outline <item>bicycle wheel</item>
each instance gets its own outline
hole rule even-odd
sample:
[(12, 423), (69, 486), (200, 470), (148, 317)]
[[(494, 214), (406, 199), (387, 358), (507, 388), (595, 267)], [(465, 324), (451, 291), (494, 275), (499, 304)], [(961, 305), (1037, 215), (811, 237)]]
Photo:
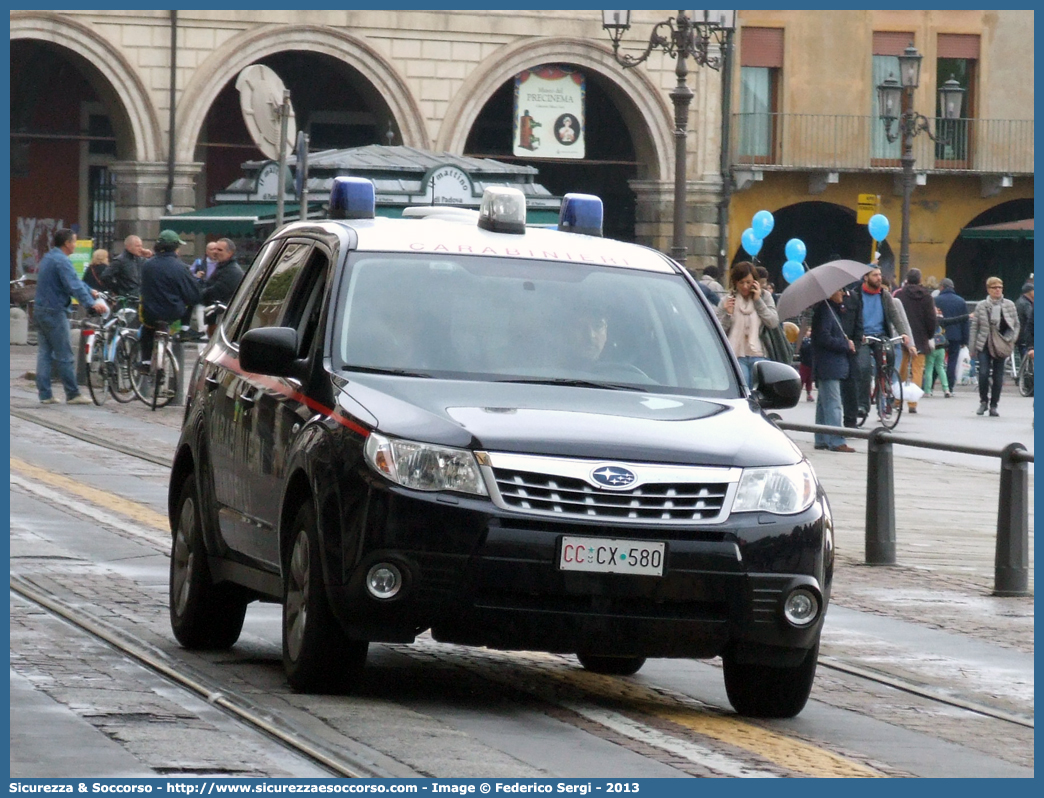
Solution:
[(1020, 367), (1017, 382), (1021, 397), (1032, 397), (1034, 393), (1033, 357), (1024, 357)]
[(132, 339), (130, 343), (128, 369), (129, 367), (129, 379), (132, 390), (137, 399), (147, 405), (151, 405), (152, 397), (152, 380), (148, 371), (142, 371), (140, 367), (141, 362), (140, 343), (137, 339)]
[(136, 351), (136, 340), (132, 334), (120, 334), (116, 341), (113, 359), (106, 361), (106, 366), (109, 370), (108, 387), (114, 399), (121, 403), (127, 403), (135, 399), (135, 395), (132, 382), (132, 369), (136, 367), (136, 361), (131, 354)]
[(108, 380), (108, 372), (105, 360), (105, 347), (104, 334), (100, 332), (95, 332), (86, 339), (86, 380), (89, 393), (94, 404), (100, 406), (107, 400), (108, 396), (107, 384)]
[(164, 407), (172, 401), (177, 394), (178, 382), (178, 368), (168, 343), (164, 342), (154, 353), (154, 358), (161, 349), (162, 353), (162, 368), (156, 368), (152, 385), (151, 406), (153, 410)]
[(897, 425), (903, 410), (903, 403), (902, 384), (899, 378), (898, 371), (894, 370), (887, 377), (883, 374), (878, 378), (879, 386), (877, 393), (878, 400), (876, 405), (880, 423), (885, 428), (891, 430)]

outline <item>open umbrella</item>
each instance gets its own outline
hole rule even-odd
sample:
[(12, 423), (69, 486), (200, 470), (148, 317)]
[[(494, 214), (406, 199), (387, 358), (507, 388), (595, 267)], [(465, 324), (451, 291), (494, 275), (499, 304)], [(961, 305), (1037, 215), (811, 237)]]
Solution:
[(804, 310), (817, 302), (827, 299), (836, 291), (858, 280), (876, 266), (851, 260), (842, 259), (828, 262), (809, 270), (784, 290), (777, 305), (778, 316), (781, 320), (797, 316)]

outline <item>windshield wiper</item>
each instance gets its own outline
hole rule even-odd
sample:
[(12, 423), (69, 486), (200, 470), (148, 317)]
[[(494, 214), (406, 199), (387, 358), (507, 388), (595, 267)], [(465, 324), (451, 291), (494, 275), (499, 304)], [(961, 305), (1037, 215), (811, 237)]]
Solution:
[(423, 378), (432, 378), (431, 374), (420, 372), (416, 372), (404, 369), (374, 367), (350, 365), (343, 366), (343, 371), (352, 371), (379, 374)]
[(501, 383), (547, 385), (594, 388), (599, 389), (636, 391), (642, 392), (648, 389), (637, 386), (607, 382), (569, 378), (513, 378), (496, 380)]

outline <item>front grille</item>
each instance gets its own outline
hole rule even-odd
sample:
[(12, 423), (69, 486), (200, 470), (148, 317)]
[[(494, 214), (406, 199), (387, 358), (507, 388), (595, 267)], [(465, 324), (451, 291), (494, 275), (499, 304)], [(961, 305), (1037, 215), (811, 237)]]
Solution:
[(492, 470), (503, 505), (509, 509), (583, 519), (658, 522), (692, 522), (717, 520), (723, 511), (729, 483), (659, 483), (644, 484), (632, 491), (609, 491), (597, 489), (581, 479), (498, 468)]

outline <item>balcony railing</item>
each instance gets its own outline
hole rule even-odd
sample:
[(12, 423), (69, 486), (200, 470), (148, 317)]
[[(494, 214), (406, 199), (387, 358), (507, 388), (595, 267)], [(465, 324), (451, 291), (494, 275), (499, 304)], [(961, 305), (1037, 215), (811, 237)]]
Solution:
[[(748, 165), (774, 169), (788, 169), (840, 171), (894, 170), (900, 167), (901, 141), (888, 142), (881, 119), (872, 116), (766, 113), (738, 113), (733, 115), (731, 154), (732, 165)], [(971, 173), (1033, 174), (1034, 121), (1029, 120), (967, 119), (952, 120), (932, 119), (930, 127), (940, 141), (933, 141), (923, 132), (913, 140), (916, 171)]]

